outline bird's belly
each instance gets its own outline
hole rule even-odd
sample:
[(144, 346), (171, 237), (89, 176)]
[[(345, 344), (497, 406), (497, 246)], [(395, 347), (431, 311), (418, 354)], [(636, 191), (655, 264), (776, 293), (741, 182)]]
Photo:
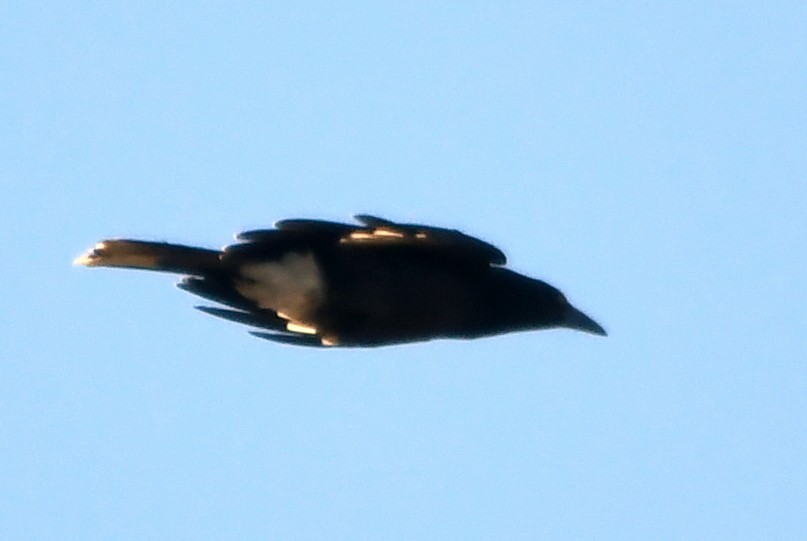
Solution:
[(329, 322), (322, 326), (332, 328), (340, 343), (378, 344), (424, 340), (440, 337), (454, 337), (467, 336), (474, 325), (474, 319), (478, 316), (481, 302), (472, 276), (432, 268), (418, 269), (388, 269), (384, 272), (363, 273), (359, 279), (341, 283), (341, 287), (327, 293), (329, 313), (322, 316)]

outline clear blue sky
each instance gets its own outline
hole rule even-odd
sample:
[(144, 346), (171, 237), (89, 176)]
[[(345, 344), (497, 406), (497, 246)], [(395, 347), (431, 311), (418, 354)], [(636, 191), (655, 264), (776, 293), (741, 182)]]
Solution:
[[(3, 268), (0, 385), (0, 538), (9, 540), (274, 539), (414, 540), (805, 539), (807, 530), (807, 5), (803, 2), (547, 3), (407, 2), (206, 3), (15, 2), (0, 7), (0, 233)], [(70, 267), (71, 259), (103, 237), (128, 236), (221, 246), (236, 232), (296, 216), (344, 219), (359, 211), (459, 228), (503, 247), (515, 269), (554, 283), (611, 332), (607, 339), (566, 331), (518, 334), (471, 342), (447, 341), (372, 350), (306, 350), (256, 340), (241, 327), (193, 311), (195, 300), (173, 286), (171, 276)]]

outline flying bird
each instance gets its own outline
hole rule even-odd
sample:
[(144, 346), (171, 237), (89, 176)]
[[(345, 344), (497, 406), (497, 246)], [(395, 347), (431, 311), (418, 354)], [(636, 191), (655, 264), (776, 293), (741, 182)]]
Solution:
[(358, 225), (311, 219), (293, 219), (278, 221), (273, 229), (247, 231), (236, 236), (237, 243), (218, 250), (158, 242), (118, 239), (101, 241), (73, 263), (90, 267), (116, 267), (184, 274), (177, 287), (223, 306), (197, 306), (200, 311), (259, 329), (252, 335), (277, 342), (303, 346), (369, 347), (448, 338), (470, 339), (511, 332), (565, 327), (604, 336), (606, 332), (597, 322), (570, 304), (556, 287), (505, 268), (506, 258), (501, 249), (459, 231), (426, 225), (397, 223), (370, 215), (357, 215)]

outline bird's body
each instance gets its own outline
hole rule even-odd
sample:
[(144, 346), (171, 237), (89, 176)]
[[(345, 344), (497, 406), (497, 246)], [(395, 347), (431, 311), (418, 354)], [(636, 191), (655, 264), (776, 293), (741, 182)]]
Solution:
[(474, 338), (513, 331), (565, 326), (604, 335), (604, 329), (570, 305), (557, 289), (539, 280), (528, 278), (503, 267), (506, 262), (504, 254), (492, 245), (453, 230), (414, 224), (400, 224), (365, 215), (357, 217), (363, 226), (312, 220), (286, 220), (277, 223), (275, 229), (246, 232), (236, 237), (240, 242), (219, 251), (171, 244), (124, 240), (105, 240), (75, 262), (82, 265), (134, 268), (186, 274), (179, 287), (229, 308), (199, 307), (207, 313), (263, 329), (252, 334), (279, 342), (313, 346), (374, 346), (442, 338)]

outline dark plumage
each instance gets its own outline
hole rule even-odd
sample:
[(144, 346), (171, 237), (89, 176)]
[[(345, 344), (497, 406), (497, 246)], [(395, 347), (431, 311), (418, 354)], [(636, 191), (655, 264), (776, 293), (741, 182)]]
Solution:
[(375, 346), (443, 338), (473, 338), (524, 330), (565, 327), (602, 335), (607, 334), (600, 325), (567, 302), (563, 294), (554, 287), (504, 268), (507, 259), (498, 248), (459, 231), (415, 224), (400, 224), (368, 215), (358, 215), (359, 225), (300, 219), (279, 221), (273, 229), (249, 231), (236, 236), (239, 243), (217, 250), (146, 241), (104, 240), (74, 262), (81, 265), (143, 269), (185, 274), (178, 287), (228, 308), (199, 306), (206, 313), (261, 329), (254, 336), (289, 344), (311, 346)]

